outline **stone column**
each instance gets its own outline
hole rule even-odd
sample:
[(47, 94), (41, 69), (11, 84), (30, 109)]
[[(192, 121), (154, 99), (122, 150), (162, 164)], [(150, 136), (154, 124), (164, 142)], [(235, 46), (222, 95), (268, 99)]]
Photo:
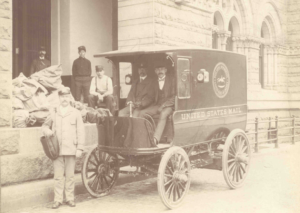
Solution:
[(278, 76), (278, 54), (279, 50), (277, 49), (280, 47), (276, 46), (274, 49), (274, 76), (273, 83), (274, 81), (273, 85), (273, 89), (275, 89), (276, 91), (278, 81), (277, 78), (278, 78), (277, 74)]
[(266, 81), (265, 88), (268, 89), (272, 89), (273, 83), (273, 70), (274, 66), (273, 59), (273, 50), (272, 46), (268, 45), (265, 45), (265, 58), (264, 73), (265, 71), (264, 76), (266, 76)]
[(218, 33), (218, 35), (219, 39), (218, 39), (220, 42), (221, 50), (225, 50), (224, 51), (226, 50), (227, 38), (231, 36), (231, 32), (229, 31), (222, 31)]
[(248, 71), (248, 83), (256, 85), (259, 85), (259, 48), (260, 42), (258, 39), (254, 38), (246, 38), (244, 42), (245, 50), (245, 54), (246, 54), (248, 59), (247, 63)]
[(0, 59), (0, 116), (0, 128), (7, 127), (11, 127), (11, 112), (12, 108), (11, 93), (12, 71), (12, 0), (0, 0)]

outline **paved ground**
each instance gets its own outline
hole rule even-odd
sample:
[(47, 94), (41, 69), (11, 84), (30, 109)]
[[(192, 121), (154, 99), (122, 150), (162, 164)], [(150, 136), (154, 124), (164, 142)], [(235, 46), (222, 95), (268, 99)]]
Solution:
[(109, 196), (97, 199), (91, 198), (88, 194), (79, 196), (76, 199), (77, 204), (76, 208), (71, 208), (65, 205), (56, 210), (50, 209), (51, 204), (15, 211), (10, 213), (63, 213), (67, 212), (78, 213), (116, 213), (120, 212), (125, 213), (140, 212), (147, 213), (162, 212), (179, 213), (183, 212), (202, 213), (300, 213), (300, 207), (300, 144), (294, 145), (286, 145), (278, 150), (270, 149), (252, 157), (250, 172), (242, 188), (235, 190), (230, 190), (227, 186), (223, 178), (222, 172), (218, 171), (200, 169), (192, 171), (192, 182), (190, 190), (181, 207), (174, 210), (168, 210), (161, 202), (157, 192), (156, 183), (156, 178), (152, 178), (147, 180), (131, 183), (116, 187)]

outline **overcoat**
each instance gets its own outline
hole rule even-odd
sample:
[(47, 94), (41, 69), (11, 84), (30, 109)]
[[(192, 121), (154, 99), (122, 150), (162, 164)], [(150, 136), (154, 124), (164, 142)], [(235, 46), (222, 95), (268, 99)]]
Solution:
[(163, 88), (162, 88), (164, 96), (162, 100), (158, 100), (159, 98), (159, 83), (157, 80), (154, 85), (155, 91), (155, 100), (154, 105), (163, 105), (163, 108), (167, 107), (171, 107), (174, 108), (176, 92), (176, 86), (175, 79), (172, 77), (168, 75), (166, 75), (165, 82)]
[(133, 103), (137, 101), (141, 101), (141, 109), (143, 109), (147, 107), (154, 102), (155, 94), (155, 90), (153, 86), (154, 80), (148, 76), (141, 82), (140, 83), (140, 79), (135, 80), (132, 85), (126, 101), (127, 103), (131, 101), (133, 102)]
[(76, 155), (76, 150), (83, 150), (84, 144), (84, 126), (80, 112), (76, 109), (69, 105), (68, 111), (63, 116), (61, 113), (59, 107), (54, 110), (47, 118), (42, 127), (43, 128), (50, 128), (56, 135), (60, 145), (60, 156), (65, 155)]
[(34, 59), (31, 65), (30, 70), (29, 76), (33, 74), (34, 73), (46, 68), (51, 66), (51, 65), (50, 61), (46, 59), (42, 59), (38, 58), (39, 59)]

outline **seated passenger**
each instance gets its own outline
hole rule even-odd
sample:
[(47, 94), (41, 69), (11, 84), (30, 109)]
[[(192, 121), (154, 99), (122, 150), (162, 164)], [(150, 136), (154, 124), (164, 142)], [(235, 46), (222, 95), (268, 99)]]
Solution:
[(106, 105), (106, 109), (107, 107), (110, 111), (112, 115), (114, 115), (115, 105), (115, 103), (113, 95), (113, 87), (111, 78), (105, 75), (104, 69), (102, 65), (97, 65), (96, 68), (96, 76), (92, 79), (90, 87), (90, 94), (88, 97), (88, 103), (89, 107), (95, 108), (99, 103), (104, 102)]
[(154, 137), (154, 141), (157, 145), (160, 140), (166, 124), (166, 119), (167, 119), (169, 115), (171, 115), (174, 109), (175, 99), (175, 82), (173, 78), (167, 75), (166, 76), (167, 70), (167, 69), (163, 61), (158, 61), (160, 62), (157, 62), (155, 67), (155, 71), (158, 77), (158, 81), (155, 81), (154, 87), (155, 89), (155, 100), (154, 105), (151, 106), (145, 109), (140, 112), (140, 117), (142, 117), (146, 114), (153, 116), (154, 115), (160, 113), (159, 121), (155, 130)]
[(153, 85), (154, 80), (148, 76), (147, 75), (147, 69), (144, 64), (140, 64), (138, 69), (139, 77), (138, 79), (134, 81), (132, 85), (126, 101), (126, 107), (119, 111), (119, 116), (123, 117), (125, 116), (129, 116), (130, 112), (130, 102), (132, 105), (132, 116), (134, 117), (138, 117), (141, 110), (147, 107), (154, 102), (154, 98), (155, 92)]

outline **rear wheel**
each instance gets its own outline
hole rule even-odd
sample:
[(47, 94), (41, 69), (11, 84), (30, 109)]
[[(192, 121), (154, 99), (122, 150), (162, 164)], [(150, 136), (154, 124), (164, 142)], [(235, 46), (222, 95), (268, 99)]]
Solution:
[(189, 159), (186, 153), (182, 148), (178, 147), (172, 147), (167, 150), (162, 158), (159, 166), (157, 184), (160, 197), (165, 206), (171, 209), (175, 208), (181, 205), (184, 198), (188, 192), (190, 186), (191, 178), (190, 176), (191, 172), (191, 168)]
[(251, 153), (251, 148), (248, 139), (246, 135), (243, 131), (239, 129), (234, 129), (229, 135), (226, 140), (222, 155), (222, 164), (223, 174), (226, 182), (230, 188), (234, 189), (242, 186), (247, 175), (249, 170), (250, 165)]
[(81, 173), (83, 182), (85, 187), (90, 194), (94, 197), (100, 197), (108, 194), (115, 184), (119, 174), (119, 170), (118, 159), (116, 155), (107, 153), (108, 152), (99, 151), (98, 146), (88, 152), (83, 164)]

